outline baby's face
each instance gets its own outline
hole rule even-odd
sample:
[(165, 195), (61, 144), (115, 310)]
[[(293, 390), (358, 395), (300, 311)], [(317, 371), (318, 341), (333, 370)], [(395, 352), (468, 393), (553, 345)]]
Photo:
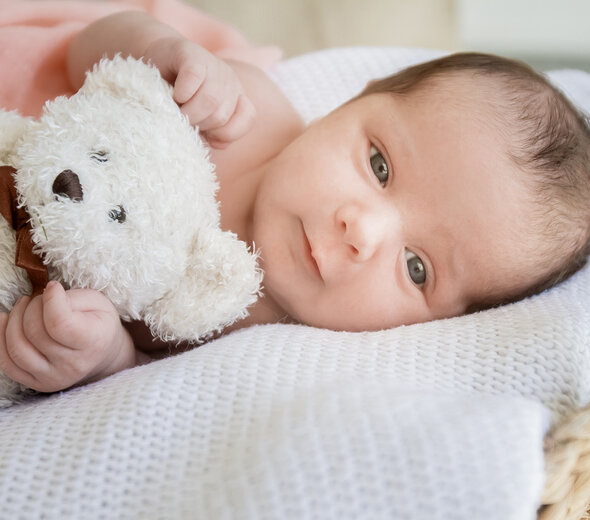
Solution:
[(531, 206), (519, 172), (506, 156), (504, 144), (473, 99), (457, 101), (444, 93), (399, 98), (389, 94), (373, 94), (346, 105), (313, 124), (271, 163), (259, 189), (255, 207), (252, 236), (262, 253), (265, 293), (292, 317), (306, 324), (340, 330), (374, 330), (457, 315), (492, 288), (506, 292), (525, 281), (530, 267), (521, 247), (533, 236), (525, 231)]

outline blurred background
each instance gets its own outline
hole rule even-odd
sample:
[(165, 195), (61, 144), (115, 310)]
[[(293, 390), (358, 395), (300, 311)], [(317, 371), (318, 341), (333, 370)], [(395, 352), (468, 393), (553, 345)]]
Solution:
[(356, 45), (384, 45), (421, 47), (451, 50), (475, 50), (492, 52), (522, 59), (542, 70), (554, 68), (573, 67), (590, 71), (590, 0), (187, 0), (199, 7), (235, 25), (252, 40), (258, 43), (273, 43), (283, 47), (286, 57), (328, 47)]

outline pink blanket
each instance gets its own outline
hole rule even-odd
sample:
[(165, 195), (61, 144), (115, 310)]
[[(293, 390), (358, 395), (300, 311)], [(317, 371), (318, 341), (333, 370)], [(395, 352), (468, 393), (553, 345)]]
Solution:
[(243, 60), (265, 68), (280, 59), (280, 49), (271, 46), (263, 47), (254, 45), (233, 27), (177, 0), (74, 1), (64, 0), (0, 0), (0, 107), (11, 110), (15, 109), (26, 115), (38, 116), (46, 100), (73, 93), (66, 74), (66, 56), (69, 42), (87, 24), (101, 17), (120, 11), (135, 9), (146, 11), (158, 19), (170, 25), (187, 37), (220, 56)]

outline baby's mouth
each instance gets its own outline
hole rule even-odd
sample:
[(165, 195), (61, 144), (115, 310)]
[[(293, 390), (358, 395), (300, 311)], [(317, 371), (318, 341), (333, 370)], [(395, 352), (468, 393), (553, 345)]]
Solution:
[(302, 225), (304, 244), (304, 254), (307, 260), (311, 266), (313, 271), (319, 276), (319, 278), (323, 280), (319, 267), (315, 258), (313, 254), (313, 250), (312, 248), (304, 227)]

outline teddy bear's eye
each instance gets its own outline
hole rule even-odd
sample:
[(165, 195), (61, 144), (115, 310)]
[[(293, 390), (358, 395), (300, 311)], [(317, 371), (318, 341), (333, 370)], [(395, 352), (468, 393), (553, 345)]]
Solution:
[(125, 209), (121, 206), (120, 205), (115, 208), (109, 211), (108, 215), (111, 220), (117, 222), (121, 224), (125, 222), (126, 218), (126, 213)]
[(102, 163), (108, 161), (108, 156), (107, 152), (103, 150), (98, 150), (100, 151), (93, 152), (91, 153), (90, 158), (97, 161)]

